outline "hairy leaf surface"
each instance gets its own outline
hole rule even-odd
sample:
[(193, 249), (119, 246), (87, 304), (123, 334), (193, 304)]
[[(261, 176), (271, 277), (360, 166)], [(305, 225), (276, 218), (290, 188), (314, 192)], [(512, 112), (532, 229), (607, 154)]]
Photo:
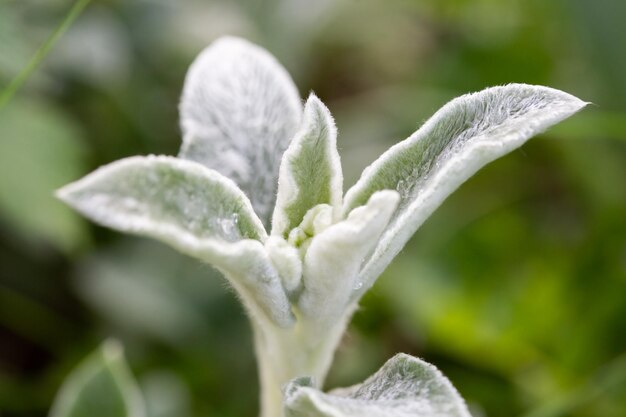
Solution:
[(302, 106), (298, 92), (289, 75), (273, 56), (262, 48), (242, 39), (231, 37), (223, 37), (214, 42), (199, 55), (190, 68), (186, 78), (180, 105), (181, 123), (183, 142), (179, 156), (199, 162), (233, 179), (249, 197), (256, 211), (267, 227), (276, 197), (277, 179), (281, 158), (298, 127), (302, 114)]
[(313, 388), (309, 378), (300, 378), (291, 382), (285, 389), (285, 417), (471, 417), (463, 400), (447, 378), (433, 366), (421, 360), (405, 354), (398, 354), (391, 359), (378, 371), (364, 382), (349, 388), (336, 390), (327, 394)]
[(293, 320), (288, 301), (279, 277), (273, 267), (261, 242), (267, 237), (263, 226), (254, 212), (248, 199), (230, 179), (196, 162), (166, 156), (129, 157), (102, 167), (84, 178), (59, 190), (58, 196), (85, 216), (100, 224), (117, 230), (155, 238), (172, 246), (182, 252), (212, 264), (222, 271), (235, 287), (247, 293), (241, 295), (246, 299), (248, 308), (255, 309), (257, 304), (271, 319), (282, 325), (289, 325)]
[(490, 88), (477, 93), (462, 96), (449, 102), (408, 139), (393, 146), (364, 171), (358, 182), (347, 192), (344, 203), (344, 214), (363, 204), (375, 192), (382, 189), (395, 189), (401, 194), (400, 206), (372, 256), (363, 268), (362, 274), (366, 282), (363, 291), (367, 289), (430, 214), (461, 184), (486, 164), (522, 145), (526, 140), (575, 113), (587, 104), (575, 97), (561, 91), (545, 87), (520, 84), (513, 84), (505, 86)]
[(378, 239), (390, 220), (399, 200), (399, 194), (392, 190), (383, 190), (372, 195), (366, 205), (354, 209), (346, 219), (329, 227), (313, 238), (305, 254), (303, 266), (303, 281), (304, 289), (299, 301), (299, 306), (303, 313), (316, 320), (337, 318), (345, 311), (351, 295), (363, 286), (358, 273), (364, 259), (375, 246)]
[(281, 162), (277, 200), (272, 223), (272, 234), (286, 238), (290, 230), (299, 225), (308, 211), (319, 204), (327, 204), (338, 209), (341, 204), (343, 179), (340, 160), (336, 147), (336, 139), (337, 133), (334, 122), (329, 110), (313, 93), (306, 102), (302, 125), (283, 157)]
[(218, 173), (194, 162), (166, 156), (128, 157), (104, 166), (80, 180), (59, 190), (58, 196), (84, 215), (101, 224), (121, 231), (150, 236), (166, 242), (184, 251), (196, 255), (207, 241), (235, 242), (244, 239), (265, 240), (266, 234), (260, 221), (255, 214), (247, 198), (232, 181)]

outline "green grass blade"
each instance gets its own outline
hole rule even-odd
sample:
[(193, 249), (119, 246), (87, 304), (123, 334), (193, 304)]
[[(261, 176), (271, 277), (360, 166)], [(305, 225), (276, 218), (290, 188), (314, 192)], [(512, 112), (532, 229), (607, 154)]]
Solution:
[(65, 18), (51, 35), (37, 51), (26, 65), (0, 94), (0, 109), (2, 109), (11, 99), (18, 90), (22, 86), (51, 50), (59, 39), (72, 24), (91, 0), (78, 0), (69, 11)]

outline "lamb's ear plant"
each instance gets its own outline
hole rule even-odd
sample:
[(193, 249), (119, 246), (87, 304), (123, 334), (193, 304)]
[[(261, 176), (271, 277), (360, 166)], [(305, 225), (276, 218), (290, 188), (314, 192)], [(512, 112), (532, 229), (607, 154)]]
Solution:
[(58, 197), (95, 222), (125, 232), (152, 237), (219, 269), (240, 296), (252, 324), (261, 385), (261, 417), (362, 416), (413, 416), (436, 417), (470, 416), (454, 387), (432, 366), (406, 355), (397, 355), (365, 383), (330, 394), (319, 392), (336, 348), (359, 301), (420, 225), (456, 188), (486, 164), (522, 145), (526, 140), (584, 108), (584, 102), (564, 92), (547, 87), (517, 84), (495, 87), (453, 99), (407, 139), (392, 147), (364, 171), (360, 179), (344, 194), (340, 158), (336, 148), (337, 131), (331, 113), (313, 93), (303, 105), (290, 76), (268, 52), (244, 40), (230, 37), (215, 41), (194, 61), (187, 76), (180, 105), (183, 142), (179, 156), (133, 156), (110, 164), (59, 190)]

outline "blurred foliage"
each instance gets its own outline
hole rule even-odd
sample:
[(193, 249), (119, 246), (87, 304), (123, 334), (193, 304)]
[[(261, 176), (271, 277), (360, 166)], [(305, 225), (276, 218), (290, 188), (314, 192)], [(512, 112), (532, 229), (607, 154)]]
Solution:
[(81, 417), (85, 416), (100, 417), (108, 417), (145, 414), (142, 396), (125, 360), (122, 347), (116, 340), (106, 340), (96, 351), (92, 353), (74, 369), (64, 382), (54, 402), (49, 415), (53, 417)]
[[(52, 198), (53, 189), (103, 164), (128, 155), (178, 152), (177, 104), (186, 69), (200, 49), (219, 35), (236, 34), (252, 39), (275, 53), (293, 75), (303, 94), (314, 89), (336, 115), (347, 186), (386, 148), (409, 135), (444, 102), (460, 94), (507, 82), (543, 84), (563, 89), (596, 105), (486, 168), (458, 190), (420, 230), (365, 299), (338, 354), (327, 386), (353, 384), (371, 373), (396, 352), (404, 351), (435, 363), (455, 383), (477, 416), (580, 417), (618, 417), (626, 415), (626, 29), (626, 3), (621, 0), (333, 0), (249, 0), (231, 1), (103, 0), (91, 3), (16, 96), (0, 113), (0, 413), (4, 417), (44, 416), (64, 376), (109, 335), (122, 340), (154, 417), (253, 416), (257, 408), (257, 385), (250, 333), (243, 313), (218, 273), (159, 244), (117, 234), (84, 222)], [(60, 23), (72, 4), (67, 0), (0, 0), (0, 88), (4, 88)]]

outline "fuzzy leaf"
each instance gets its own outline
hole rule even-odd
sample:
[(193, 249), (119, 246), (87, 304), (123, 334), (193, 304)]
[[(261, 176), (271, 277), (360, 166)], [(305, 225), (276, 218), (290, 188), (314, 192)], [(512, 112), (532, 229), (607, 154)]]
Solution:
[(261, 242), (267, 238), (266, 233), (260, 221), (256, 216), (247, 198), (230, 179), (196, 162), (165, 156), (147, 156), (126, 158), (103, 167), (82, 179), (59, 190), (57, 194), (61, 199), (93, 221), (120, 231), (151, 237), (164, 242), (185, 253), (212, 264), (222, 271), (235, 287), (247, 293), (241, 295), (248, 300), (248, 309), (257, 309), (252, 300), (275, 321), (283, 325), (289, 325), (292, 320), (289, 304), (277, 273), (273, 268)]
[(202, 254), (205, 244), (211, 242), (234, 242), (244, 239), (265, 240), (266, 234), (260, 221), (256, 216), (247, 198), (233, 182), (220, 174), (197, 163), (167, 156), (128, 157), (104, 166), (80, 180), (64, 187), (57, 192), (57, 196), (87, 217), (101, 224), (118, 230), (157, 238), (191, 255)]
[(117, 342), (109, 340), (74, 370), (66, 380), (57, 395), (50, 413), (50, 417), (146, 417), (145, 408), (141, 394), (124, 359), (122, 348)]
[(358, 273), (363, 261), (375, 246), (378, 239), (390, 220), (399, 200), (398, 192), (386, 190), (373, 194), (366, 205), (354, 209), (346, 219), (327, 228), (312, 239), (304, 257), (303, 270), (303, 282), (304, 288), (299, 300), (299, 307), (305, 315), (316, 320), (338, 318), (345, 310), (351, 295), (362, 287), (363, 283), (359, 279)]
[(343, 180), (339, 155), (336, 148), (336, 139), (337, 133), (332, 116), (327, 108), (315, 95), (311, 94), (305, 106), (303, 121), (300, 129), (283, 156), (280, 169), (277, 200), (272, 222), (272, 234), (287, 238), (290, 231), (301, 223), (306, 213), (315, 206), (322, 204), (328, 204), (333, 207), (339, 208), (341, 204)]
[(285, 328), (294, 324), (295, 320), (282, 280), (263, 245), (259, 241), (249, 240), (244, 240), (234, 244), (222, 253), (218, 269), (222, 270), (232, 285), (238, 292), (244, 304), (249, 311), (250, 315), (260, 319), (262, 313), (277, 325)]
[(310, 379), (300, 378), (291, 382), (285, 389), (285, 417), (471, 417), (463, 400), (447, 378), (433, 366), (421, 360), (405, 354), (398, 354), (391, 359), (378, 371), (361, 384), (326, 394), (312, 387)]
[(586, 103), (571, 95), (551, 88), (519, 84), (490, 88), (477, 93), (462, 96), (449, 102), (408, 139), (393, 146), (364, 171), (358, 182), (347, 192), (344, 203), (344, 214), (363, 204), (375, 192), (382, 189), (397, 189), (401, 197), (399, 207), (372, 256), (361, 271), (366, 284), (361, 292), (368, 288), (430, 214), (457, 188), (483, 166), (522, 145), (526, 140), (579, 111)]
[(285, 239), (275, 236), (270, 236), (265, 243), (266, 250), (275, 268), (280, 275), (283, 286), (288, 293), (294, 293), (299, 287), (301, 282), (302, 272), (302, 263), (298, 249), (288, 243)]
[(199, 162), (234, 180), (249, 197), (256, 211), (267, 226), (274, 206), (280, 161), (283, 154), (298, 127), (302, 114), (302, 107), (298, 92), (289, 75), (273, 56), (262, 48), (242, 39), (231, 37), (223, 37), (214, 42), (199, 55), (190, 68), (186, 78), (180, 105), (181, 125), (183, 133), (183, 143), (179, 156)]

